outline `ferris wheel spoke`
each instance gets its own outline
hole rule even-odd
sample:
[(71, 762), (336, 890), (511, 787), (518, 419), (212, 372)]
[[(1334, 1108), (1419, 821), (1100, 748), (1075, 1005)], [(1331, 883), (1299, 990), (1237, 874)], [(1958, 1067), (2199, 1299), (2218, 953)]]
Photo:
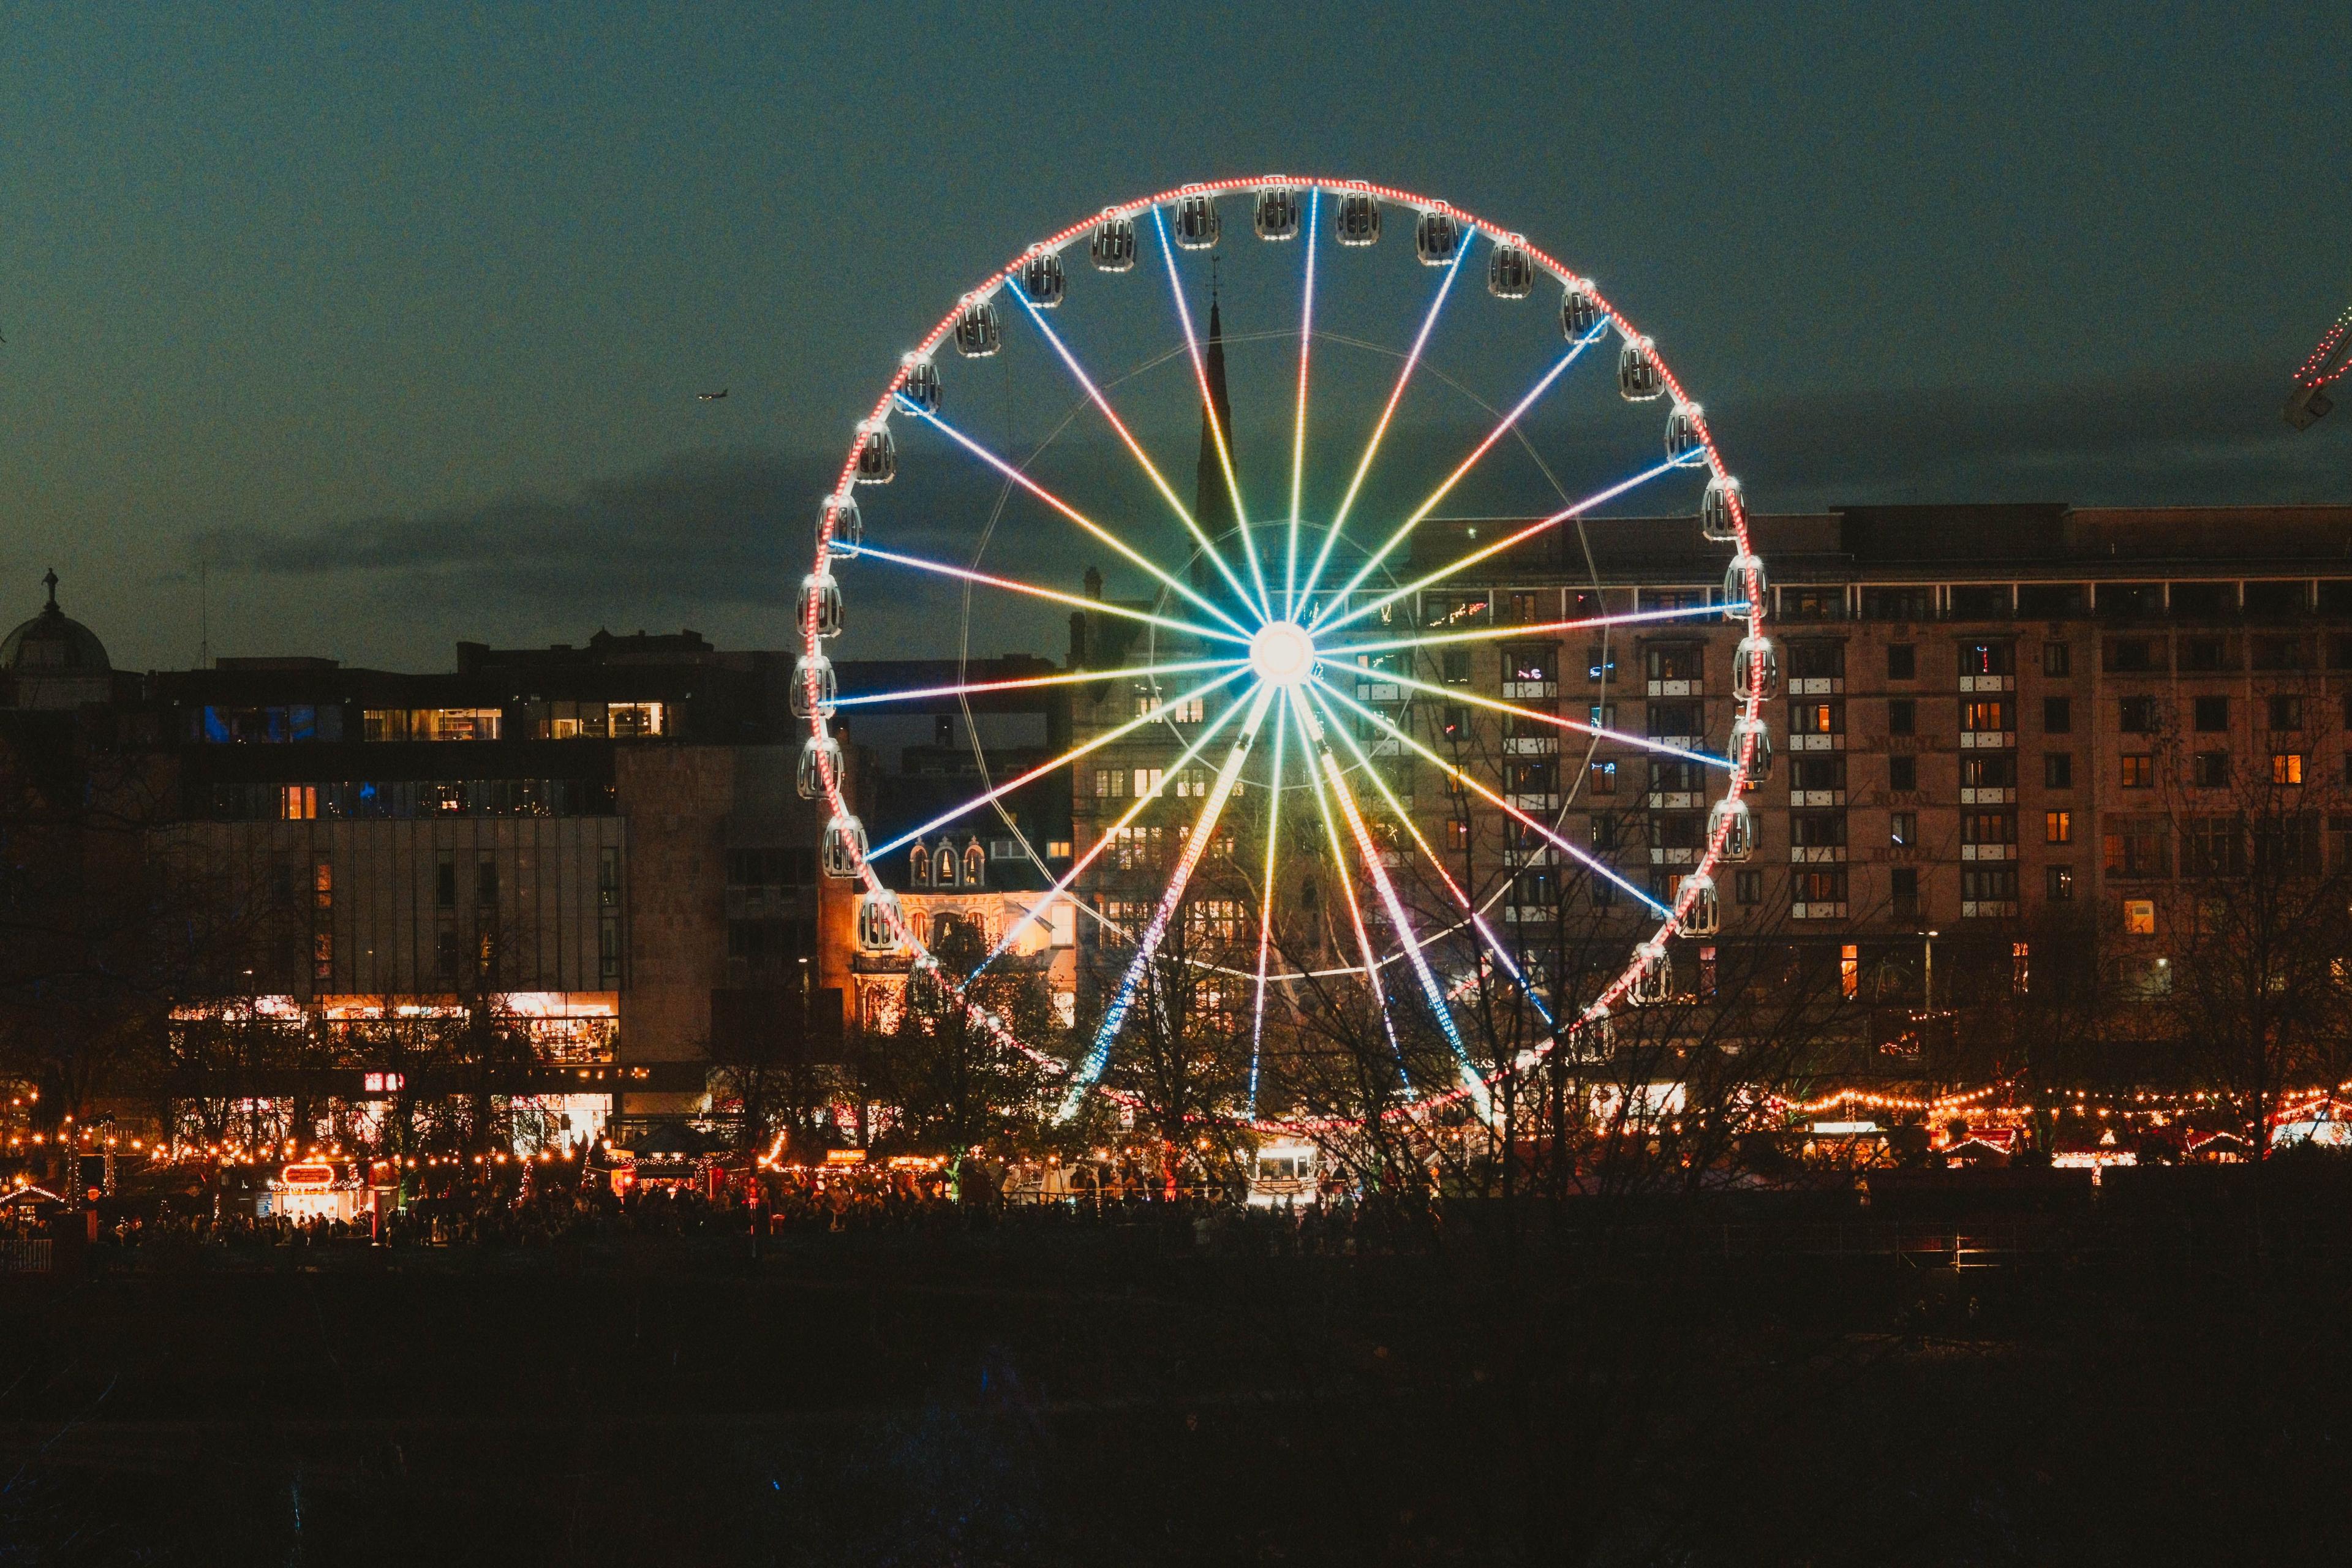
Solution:
[(1276, 689), (1262, 683), (1250, 697), (1248, 714), (1188, 837), (1175, 869), (1099, 1024), (1093, 1043), (1073, 1078), (1055, 1119), (1066, 1122), (1107, 1065), (1112, 1044), (1132, 1005), (1139, 984), (1156, 954), (1170, 921), (1179, 910), (1189, 881), (1213, 837), (1215, 826), (1249, 753)]
[(949, 696), (961, 696), (1101, 681), (1115, 679), (1129, 679), (1233, 668), (1248, 661), (1242, 658), (1223, 658), (1135, 667), (1122, 667), (1110, 670), (1084, 670), (1050, 676), (903, 689), (845, 696), (836, 699), (838, 708)]
[(1177, 313), (1181, 321), (1202, 405), (1204, 421), (1210, 432), (1254, 584), (1260, 613), (1268, 620), (1273, 618), (1270, 598), (1254, 541), (1248, 513), (1240, 491), (1227, 435), (1209, 384), (1204, 360), (1160, 206), (1151, 209)]
[(1156, 626), (1191, 636), (1247, 646), (1248, 638), (1236, 633), (1141, 611), (1107, 600), (1099, 600), (948, 563), (894, 552), (867, 543), (860, 546), (855, 560), (873, 558), (980, 584), (1065, 604), (1094, 613), (1109, 615)]
[(1005, 952), (1060, 897), (1114, 844), (1119, 832), (1131, 826), (1148, 806), (1166, 795), (1169, 783), (1202, 752), (1213, 739), (1244, 710), (1244, 703), (1229, 703), (1174, 760), (1162, 770), (1160, 782), (1140, 794), (1052, 886), (1012, 924), (966, 980), (976, 977)]
[(1250, 1066), (1248, 1076), (1246, 1115), (1255, 1120), (1256, 1111), (1277, 869), (1277, 851), (1288, 724), (1289, 692), (1281, 694), (1286, 711), (1275, 723), (1275, 746), (1270, 773), (1265, 855), (1259, 921), (1259, 936)]
[(1473, 227), (1465, 230), (1453, 260), (1448, 264), (1380, 416), (1375, 425), (1339, 508), (1335, 512), (1297, 600), (1302, 603), (1310, 600), (1398, 407), (1418, 365), (1423, 349), (1458, 276), (1463, 260), (1473, 247), (1477, 231)]
[(1368, 579), (1485, 457), (1606, 329), (1598, 325), (1570, 347), (1415, 510), (1334, 595), (1319, 622), (1346, 603), (1349, 595)]
[(1347, 857), (1321, 773), (1311, 764), (1316, 748), (1308, 726), (1308, 715), (1305, 703), (1292, 701), (1289, 711), (1299, 737), (1301, 751), (1325, 829), (1335, 874), (1339, 878), (1360, 956), (1363, 976), (1375, 1004), (1391, 1055), (1409, 1098), (1413, 1096), (1413, 1088), (1380, 976), (1381, 965), (1368, 931), (1347, 864)]
[(1443, 686), (1383, 670), (1376, 672), (1381, 683), (1399, 685), (1458, 702), (1645, 750), (1681, 760), (1727, 770), (1734, 766), (1734, 759), (1673, 745), (1667, 742), (1487, 698), (1461, 688)]
[(1625, 891), (1663, 918), (1672, 915), (1669, 908), (1646, 890), (1622, 876), (1615, 868), (1590, 854), (1414, 739), (1384, 716), (1318, 677), (1315, 683), (1321, 692), (1365, 719), (1475, 794), (1608, 881)]
[(1016, 466), (940, 418), (938, 415), (901, 397), (898, 407), (929, 424), (1018, 486), (1181, 596), (1247, 638), (1249, 629), (1224, 610), (1040, 484)]
[(1230, 684), (1248, 672), (1245, 667), (1229, 672), (1180, 695), (1154, 705), (1145, 712), (937, 816), (916, 828), (868, 851), (868, 860), (887, 855), (999, 798), (1131, 733), (1147, 725), (1163, 719), (1179, 706)]
[(1391, 591), (1350, 612), (1318, 625), (1318, 631), (1333, 631), (1361, 619), (1516, 545), (1622, 496), (1663, 475), (1682, 468), (1680, 460), (1670, 458), (1622, 480), (1498, 541), (1473, 552), (1414, 581)]
[(1409, 835), (1454, 901), (1461, 907), (1470, 925), (1489, 948), (1548, 1026), (1554, 1022), (1549, 1009), (1528, 983), (1520, 968), (1478, 911), (1475, 901), (1446, 869), (1443, 859), (1421, 830), (1411, 813), (1346, 726), (1339, 722), (1318, 693), (1308, 693), (1322, 710), (1328, 732), (1336, 732), (1404, 831)]
[[(1328, 778), (1333, 798), (1338, 801), (1366, 869), (1422, 989), (1424, 999), (1454, 1058), (1461, 1086), (1476, 1101), (1482, 1121), (1490, 1119), (1491, 1109), (1483, 1079), (1470, 1058), (1454, 1019), (1449, 1004), (1428, 963), (1421, 942), (1381, 858), (1381, 853), (1327, 739), (1317, 748), (1314, 762)], [(1319, 734), (1324, 725), (1312, 714), (1307, 721), (1310, 734)]]
[(1546, 634), (1717, 617), (1723, 613), (1719, 603), (1665, 609), (1641, 611), (1554, 621), (1504, 625), (1455, 632), (1434, 630), (1416, 636), (1362, 643), (1318, 645), (1318, 653), (1328, 659), (1352, 655), (1423, 648), (1486, 641), (1506, 640)]
[[(1319, 231), (1319, 186), (1310, 187), (1304, 258), (1299, 355), (1294, 427), (1287, 538), (1286, 556), (1284, 619), (1296, 618), (1298, 581), (1297, 574), (1316, 277), (1317, 247)], [(1277, 724), (1277, 742), (1286, 733), (1286, 725)], [(1254, 1054), (1251, 1104), (1255, 1106), (1255, 1058)]]
[(1016, 286), (1011, 290), (1024, 307), (1026, 313), (1101, 416), (1108, 422), (1186, 530), (1245, 605), (1253, 596), (1209, 536), (1089, 374), (1024, 291)]

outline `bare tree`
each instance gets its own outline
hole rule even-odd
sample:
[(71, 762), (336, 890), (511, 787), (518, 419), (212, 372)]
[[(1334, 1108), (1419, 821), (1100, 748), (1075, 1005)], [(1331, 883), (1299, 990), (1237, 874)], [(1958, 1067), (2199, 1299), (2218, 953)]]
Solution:
[[(2178, 849), (2176, 877), (2148, 883), (2157, 930), (2122, 934), (2115, 980), (2132, 1012), (2169, 1038), (2210, 1082), (2229, 1093), (2260, 1160), (2269, 1152), (2269, 1126), (2282, 1097), (2294, 1089), (2338, 1082), (2352, 1051), (2345, 1008), (2352, 992), (2346, 957), (2352, 950), (2352, 837), (2343, 827), (2344, 792), (2338, 780), (2322, 775), (2303, 737), (2301, 720), (2320, 696), (2291, 682), (2271, 694), (2264, 717), (2294, 722), (2273, 730), (2269, 752), (2248, 761), (2231, 752), (2195, 753), (2192, 742), (2175, 737), (2163, 756), (2168, 774), (2162, 826)], [(2333, 854), (2325, 842), (2333, 824)]]

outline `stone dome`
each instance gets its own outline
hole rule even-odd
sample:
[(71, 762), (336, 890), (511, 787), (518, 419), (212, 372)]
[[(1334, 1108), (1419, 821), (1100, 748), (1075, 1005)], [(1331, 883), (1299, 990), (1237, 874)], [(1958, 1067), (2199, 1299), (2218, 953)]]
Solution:
[(108, 675), (112, 668), (103, 643), (86, 626), (64, 615), (57, 601), (57, 575), (51, 570), (44, 579), (49, 596), (40, 614), (16, 626), (0, 644), (0, 673), (36, 679), (52, 677)]

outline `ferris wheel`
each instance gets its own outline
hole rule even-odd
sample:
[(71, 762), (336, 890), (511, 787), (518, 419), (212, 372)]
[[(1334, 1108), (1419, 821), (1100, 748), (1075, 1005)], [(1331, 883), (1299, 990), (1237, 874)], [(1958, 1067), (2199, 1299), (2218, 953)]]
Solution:
[(2352, 373), (2352, 307), (2347, 307), (2295, 370), (2292, 378), (2293, 387), (2283, 413), (2286, 422), (2297, 430), (2307, 428), (2333, 409), (2334, 402), (2325, 389)]
[[(1065, 1119), (1104, 1085), (1144, 980), (1214, 851), (1255, 883), (1236, 962), (1250, 1030), (1252, 1104), (1271, 994), (1299, 975), (1274, 939), (1286, 914), (1280, 856), (1305, 851), (1333, 866), (1335, 957), (1317, 974), (1360, 985), (1383, 1021), (1408, 1014), (1451, 1055), (1447, 1080), (1406, 1086), (1390, 1115), (1468, 1101), (1485, 1115), (1496, 1072), (1524, 1069), (1564, 1043), (1605, 1037), (1613, 1010), (1671, 994), (1669, 941), (1717, 931), (1717, 869), (1753, 854), (1756, 829), (1743, 793), (1771, 766), (1762, 701), (1778, 689), (1764, 574), (1743, 498), (1704, 415), (1657, 348), (1596, 285), (1518, 234), (1440, 201), (1362, 181), (1280, 175), (1195, 184), (1117, 205), (1037, 241), (965, 294), (903, 357), (856, 427), (833, 490), (819, 501), (813, 564), (800, 589), (793, 711), (807, 726), (798, 785), (824, 808), (823, 871), (860, 884), (858, 941), (965, 995), (1059, 900), (1097, 921), (1104, 982), (1099, 1014), (1057, 1055), (972, 1003), (990, 1029), (1057, 1074)], [(837, 718), (862, 706), (1104, 681), (1112, 673), (1147, 695), (1053, 757), (980, 772), (985, 788), (877, 844), (848, 800)], [(885, 858), (979, 819), (1041, 780), (1076, 778), (1120, 746), (1162, 735), (1179, 751), (1055, 861), (1022, 842), (1045, 886), (973, 966), (943, 965), (878, 871)], [(1571, 743), (1669, 758), (1704, 778), (1705, 834), (1669, 888), (1630, 875), (1566, 829), (1564, 811), (1440, 750), (1402, 710), (1363, 699), (1368, 669), (1406, 703), (1452, 703)], [(1618, 727), (1607, 708), (1567, 710), (1472, 689), (1415, 662), (1517, 638), (1589, 637), (1675, 621), (1738, 623), (1728, 740), (1659, 739)], [(1494, 913), (1499, 895), (1451, 868), (1372, 754), (1423, 770), (1645, 916), (1612, 979), (1570, 1002), (1555, 994)], [(1685, 517), (1724, 554), (1722, 587), (1661, 606), (1601, 598), (1510, 624), (1454, 623), (1421, 607), (1480, 580), (1480, 567), (1632, 507)], [(1046, 610), (1112, 617), (1136, 630), (1124, 666), (895, 691), (843, 691), (833, 657), (871, 616), (897, 646), (947, 626), (961, 628)], [(1456, 999), (1474, 973), (1518, 987), (1547, 1027), (1509, 1063), (1480, 1063), (1457, 1027)], [(1130, 915), (1110, 919), (1084, 899), (1113, 845), (1157, 822), (1176, 847)], [(1252, 356), (1261, 397), (1238, 415), (1226, 385), (1226, 356)], [(1076, 574), (1099, 561), (1142, 596), (1104, 597)], [(1565, 406), (1580, 413), (1573, 452), (1544, 435)], [(1447, 521), (1475, 491), (1489, 528)], [(1481, 434), (1429, 457), (1464, 415)], [(1408, 908), (1406, 877), (1448, 906)]]

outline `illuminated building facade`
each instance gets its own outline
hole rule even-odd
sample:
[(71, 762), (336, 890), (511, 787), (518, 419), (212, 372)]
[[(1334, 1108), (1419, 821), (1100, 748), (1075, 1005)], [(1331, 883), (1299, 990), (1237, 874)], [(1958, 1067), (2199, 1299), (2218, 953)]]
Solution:
[(152, 677), (150, 727), (178, 773), (179, 819), (159, 836), (163, 854), (252, 920), (251, 968), (237, 983), (248, 996), (282, 998), (307, 1015), (355, 1018), (451, 1009), (488, 996), (520, 1020), (536, 1058), (513, 1086), (518, 1092), (605, 1094), (625, 1118), (681, 1113), (701, 1106), (709, 1066), (749, 1051), (835, 1050), (849, 957), (850, 900), (815, 873), (815, 816), (793, 788), (793, 750), (772, 716), (783, 713), (782, 676), (766, 656), (719, 653), (697, 636), (599, 636), (585, 647), (510, 651), (461, 644), (455, 672), (423, 676), (345, 668), (323, 659), (223, 659), (212, 669)]
[[(2303, 849), (2314, 860), (2352, 855), (2352, 508), (2094, 509), (2054, 504), (1866, 508), (1756, 519), (1761, 553), (1772, 563), (1770, 626), (1780, 677), (1768, 713), (1772, 769), (1748, 797), (1757, 824), (1752, 858), (1720, 870), (1721, 943), (1762, 937), (1836, 950), (1851, 987), (1897, 959), (1916, 988), (1924, 934), (2021, 968), (2039, 931), (2067, 926), (2093, 934), (2115, 963), (2158, 978), (2167, 939), (2155, 894), (2206, 851), (2200, 825), (2230, 816), (2232, 789), (2265, 782), (2304, 792)], [(1559, 622), (1719, 602), (1720, 562), (1689, 518), (1589, 519), (1590, 560), (1573, 534), (1556, 532), (1390, 611), (1394, 624), (1480, 634), (1454, 645), (1370, 658), (1325, 677), (1663, 899), (1699, 857), (1721, 775), (1632, 742), (1599, 738), (1559, 720), (1719, 756), (1729, 747), (1736, 622), (1702, 617), (1584, 633)], [(1647, 927), (1625, 895), (1470, 796), (1464, 828), (1443, 775), (1366, 720), (1349, 718), (1357, 741), (1434, 845), (1471, 844), (1492, 865), (1496, 929)], [(1214, 698), (1083, 761), (1073, 782), (1081, 855), (1144, 789), (1180, 797), (1178, 753), (1222, 709)], [(1090, 941), (1165, 882), (1165, 843), (1193, 813), (1175, 799), (1139, 818), (1087, 878)], [(1414, 574), (1452, 562), (1523, 519), (1430, 519), (1412, 537)], [(1117, 678), (1079, 691), (1079, 739), (1133, 716), (1150, 689)], [(1132, 624), (1085, 614), (1073, 619), (1073, 664), (1140, 663), (1114, 641)]]
[[(1028, 921), (1042, 894), (1069, 867), (1072, 830), (1070, 789), (1062, 774), (1053, 772), (974, 812), (950, 816), (966, 802), (1060, 753), (1070, 744), (1071, 701), (1066, 686), (1021, 687), (1015, 683), (1056, 673), (1047, 658), (1015, 655), (968, 661), (847, 661), (837, 667), (845, 702), (835, 730), (856, 759), (858, 808), (876, 845), (899, 845), (872, 860), (913, 935), (937, 948), (959, 927), (990, 950), (1013, 933), (1003, 961), (1039, 976), (1066, 1023), (1075, 995), (1076, 907), (1065, 898)], [(885, 1031), (896, 1025), (909, 963), (877, 929), (856, 957), (849, 1007), (863, 1027)], [(1001, 684), (1006, 689), (922, 696), (934, 689)], [(910, 693), (887, 701), (860, 702), (858, 693)]]

